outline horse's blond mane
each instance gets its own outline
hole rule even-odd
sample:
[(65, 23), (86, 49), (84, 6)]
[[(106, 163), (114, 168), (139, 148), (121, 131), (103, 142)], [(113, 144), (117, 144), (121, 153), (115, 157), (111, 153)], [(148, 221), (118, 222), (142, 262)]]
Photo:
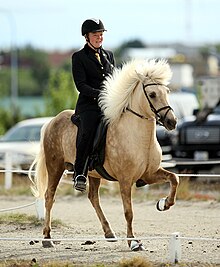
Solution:
[(163, 84), (167, 85), (172, 77), (172, 73), (169, 65), (166, 60), (158, 60), (153, 59), (149, 60), (133, 60), (123, 65), (122, 69), (115, 69), (112, 75), (107, 78), (104, 84), (103, 89), (100, 94), (99, 99), (99, 103), (104, 114), (105, 118), (107, 122), (112, 123), (118, 120), (128, 105), (129, 105), (131, 93), (132, 93), (137, 83), (140, 81), (143, 83), (151, 82)]

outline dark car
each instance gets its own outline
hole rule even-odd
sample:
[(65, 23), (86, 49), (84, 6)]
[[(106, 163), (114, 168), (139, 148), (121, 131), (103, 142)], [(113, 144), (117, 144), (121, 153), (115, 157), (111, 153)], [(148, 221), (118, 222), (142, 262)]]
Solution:
[(157, 139), (162, 149), (162, 151), (163, 155), (167, 155), (171, 153), (171, 147), (172, 143), (171, 140), (171, 136), (170, 132), (163, 127), (164, 126), (158, 125), (157, 126), (156, 131)]
[(195, 171), (200, 170), (209, 170), (214, 166), (220, 163), (220, 106), (218, 106), (213, 110), (207, 110), (207, 112), (204, 110), (196, 115), (183, 118), (178, 124), (177, 129), (172, 138), (172, 155), (179, 169), (190, 169)]
[[(197, 109), (199, 105), (196, 97), (193, 93), (178, 91), (174, 92), (172, 92), (169, 96), (170, 104), (173, 109), (175, 114), (180, 122), (183, 117), (191, 115), (193, 112), (193, 110)], [(172, 143), (172, 138), (175, 131), (170, 131), (166, 130), (163, 126), (157, 125), (156, 132), (158, 141), (162, 149), (163, 155), (163, 159), (166, 160), (170, 160), (172, 156), (171, 157)], [(187, 109), (185, 108), (187, 105)]]

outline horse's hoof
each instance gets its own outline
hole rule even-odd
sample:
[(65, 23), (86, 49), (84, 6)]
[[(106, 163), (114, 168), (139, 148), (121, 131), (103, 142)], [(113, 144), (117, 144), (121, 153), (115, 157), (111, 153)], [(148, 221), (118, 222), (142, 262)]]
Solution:
[(139, 248), (140, 251), (145, 251), (146, 250), (144, 246), (141, 244)]
[(118, 240), (117, 241), (116, 236), (112, 233), (113, 234), (105, 235), (105, 239), (106, 238), (108, 242), (117, 242)]
[(49, 241), (45, 240), (41, 242), (43, 243), (42, 244), (44, 248), (50, 248), (54, 247), (54, 243), (53, 242), (48, 240)]
[(159, 200), (156, 205), (157, 209), (157, 210), (162, 211), (168, 210), (170, 208), (166, 206), (166, 204), (167, 198), (163, 198)]
[(132, 239), (130, 246), (131, 250), (134, 251), (145, 251), (145, 249), (143, 245), (141, 245), (143, 244), (137, 241), (133, 240)]

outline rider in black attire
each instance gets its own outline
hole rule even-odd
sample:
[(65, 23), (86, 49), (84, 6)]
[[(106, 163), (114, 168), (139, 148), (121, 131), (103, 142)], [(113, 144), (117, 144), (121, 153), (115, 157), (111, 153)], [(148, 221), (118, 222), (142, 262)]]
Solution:
[(79, 92), (78, 100), (76, 106), (76, 115), (79, 115), (80, 121), (80, 125), (78, 129), (76, 149), (76, 155), (74, 179), (74, 185), (75, 189), (84, 192), (86, 189), (86, 178), (88, 170), (88, 157), (91, 152), (94, 138), (97, 128), (101, 118), (101, 111), (98, 105), (98, 98), (100, 90), (102, 90), (101, 86), (106, 76), (112, 73), (115, 63), (113, 52), (102, 49), (103, 34), (105, 30), (103, 23), (98, 19), (88, 19), (83, 22), (81, 30), (84, 37), (85, 37), (86, 41), (85, 47), (76, 52), (72, 56), (72, 72), (74, 81)]

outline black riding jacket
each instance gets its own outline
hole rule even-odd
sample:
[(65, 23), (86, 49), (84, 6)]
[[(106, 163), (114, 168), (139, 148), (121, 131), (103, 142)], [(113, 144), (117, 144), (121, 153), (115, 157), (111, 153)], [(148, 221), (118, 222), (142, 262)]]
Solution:
[(101, 89), (101, 86), (106, 76), (112, 73), (115, 63), (114, 57), (112, 52), (100, 48), (100, 56), (102, 64), (98, 61), (95, 55), (95, 51), (86, 44), (82, 49), (76, 52), (72, 56), (72, 71), (73, 77), (76, 87), (79, 92), (79, 96), (76, 107), (76, 113), (83, 112), (87, 110), (99, 110), (98, 101), (98, 96)]

